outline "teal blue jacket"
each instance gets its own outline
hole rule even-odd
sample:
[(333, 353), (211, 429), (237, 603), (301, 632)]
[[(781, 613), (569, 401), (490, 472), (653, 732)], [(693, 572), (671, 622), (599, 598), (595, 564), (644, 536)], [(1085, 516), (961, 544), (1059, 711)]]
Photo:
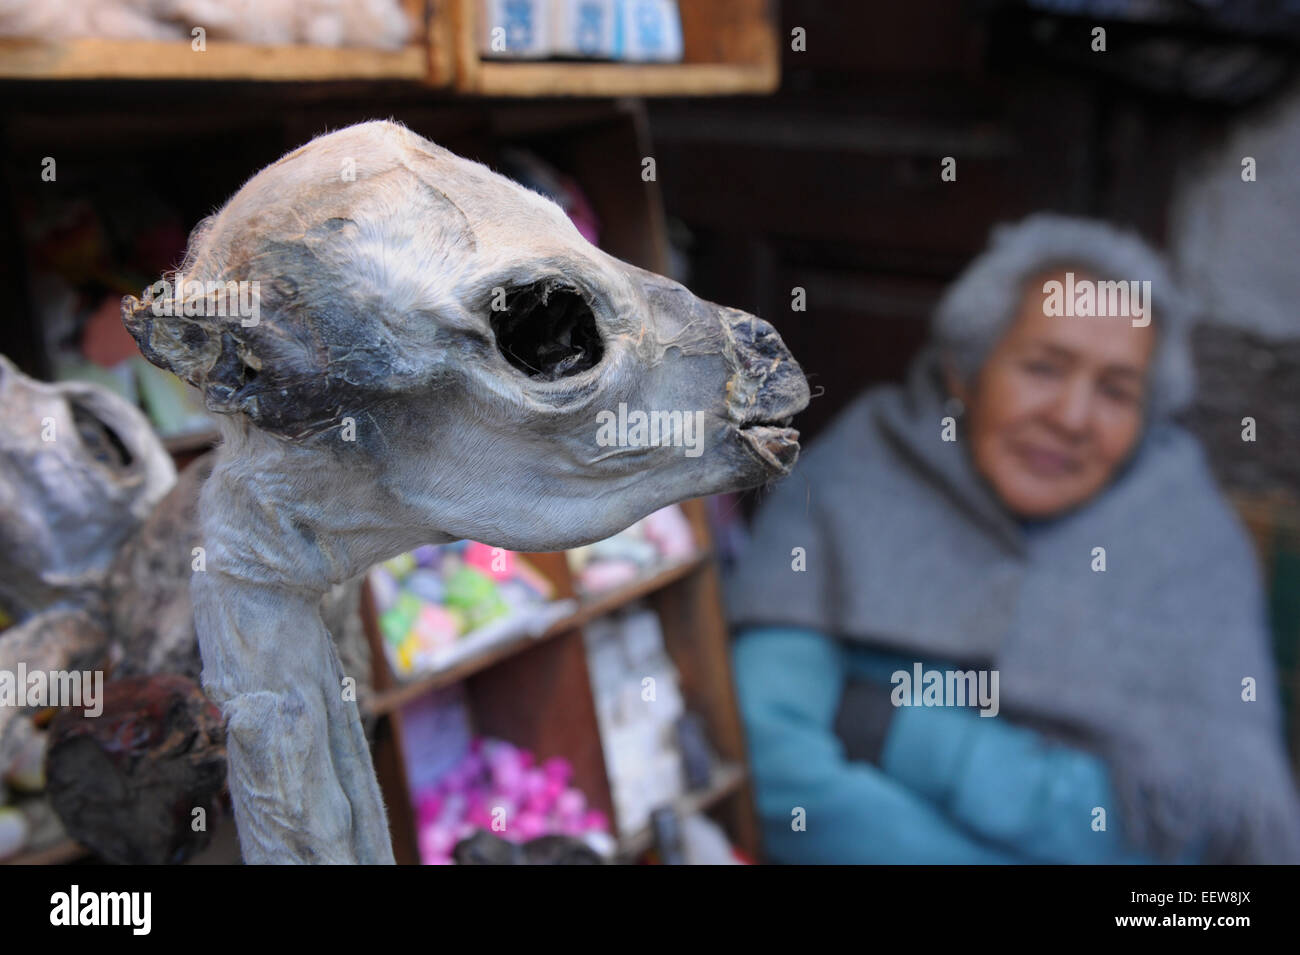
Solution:
[[(894, 669), (911, 669), (913, 661), (850, 645), (813, 630), (766, 626), (741, 632), (731, 647), (766, 857), (775, 862), (949, 864), (1051, 863), (1141, 864), (1159, 861), (1126, 845), (1105, 762), (1095, 755), (1050, 742), (1034, 730), (963, 708), (906, 705), (894, 711), (878, 765), (848, 760), (833, 727), (846, 679), (874, 679), (887, 684)], [(1104, 832), (1094, 828), (1094, 807), (1106, 808)]]

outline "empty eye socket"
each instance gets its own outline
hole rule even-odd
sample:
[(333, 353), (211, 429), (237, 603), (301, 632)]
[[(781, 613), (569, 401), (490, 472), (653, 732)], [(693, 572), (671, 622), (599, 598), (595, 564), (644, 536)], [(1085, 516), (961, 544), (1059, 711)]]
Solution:
[(511, 365), (535, 379), (551, 381), (577, 374), (599, 364), (603, 354), (603, 346), (593, 311), (585, 298), (577, 289), (548, 280), (508, 290), (505, 299), (505, 309), (491, 311), (490, 323), (500, 352)]
[(119, 435), (100, 418), (95, 413), (75, 402), (70, 402), (70, 409), (79, 436), (88, 453), (97, 461), (114, 469), (122, 469), (131, 466), (133, 456)]

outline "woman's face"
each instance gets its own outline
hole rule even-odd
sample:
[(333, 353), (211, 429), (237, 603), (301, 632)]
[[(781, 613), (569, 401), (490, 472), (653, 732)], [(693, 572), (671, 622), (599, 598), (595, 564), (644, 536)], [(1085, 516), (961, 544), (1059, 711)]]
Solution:
[[(971, 451), (976, 468), (1012, 513), (1028, 519), (1054, 516), (1082, 504), (1103, 489), (1134, 447), (1141, 429), (1147, 370), (1155, 344), (1154, 323), (1134, 328), (1130, 317), (1054, 317), (1045, 314), (1043, 284), (1052, 279), (1064, 282), (1066, 269), (1042, 274), (1028, 283), (1017, 315), (972, 382), (963, 384), (950, 374), (949, 388), (966, 406)], [(1075, 282), (1096, 277), (1074, 268)]]

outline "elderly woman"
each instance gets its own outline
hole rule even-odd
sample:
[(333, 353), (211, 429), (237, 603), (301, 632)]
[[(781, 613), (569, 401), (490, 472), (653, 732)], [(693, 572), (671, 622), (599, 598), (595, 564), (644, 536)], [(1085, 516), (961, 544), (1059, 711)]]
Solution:
[[(1170, 420), (1193, 392), (1185, 305), (1158, 257), (1141, 240), (1098, 223), (1041, 214), (995, 232), (991, 245), (950, 288), (937, 309), (933, 345), (915, 361), (905, 386), (872, 389), (851, 403), (759, 511), (751, 543), (730, 582), (728, 601), (735, 627), (734, 662), (767, 853), (782, 862), (1300, 862), (1300, 803), (1284, 757), (1277, 692), (1254, 556), (1233, 514), (1219, 495), (1195, 440)], [(1128, 304), (1094, 283), (1138, 282)]]

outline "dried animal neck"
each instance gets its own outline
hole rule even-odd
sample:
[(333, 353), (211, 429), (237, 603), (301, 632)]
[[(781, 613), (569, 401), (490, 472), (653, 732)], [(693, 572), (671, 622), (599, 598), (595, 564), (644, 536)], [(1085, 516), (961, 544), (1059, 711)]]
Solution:
[[(307, 862), (392, 863), (393, 859), (385, 812), (353, 694), (345, 693), (345, 675), (319, 612), (328, 562), (312, 550), (311, 534), (287, 535), (250, 486), (220, 460), (200, 496), (206, 566), (192, 576), (191, 588), (206, 691), (226, 715), (230, 789), (245, 862), (256, 863)], [(296, 571), (303, 582), (293, 583), (288, 576)], [(249, 544), (264, 544), (249, 554)]]

